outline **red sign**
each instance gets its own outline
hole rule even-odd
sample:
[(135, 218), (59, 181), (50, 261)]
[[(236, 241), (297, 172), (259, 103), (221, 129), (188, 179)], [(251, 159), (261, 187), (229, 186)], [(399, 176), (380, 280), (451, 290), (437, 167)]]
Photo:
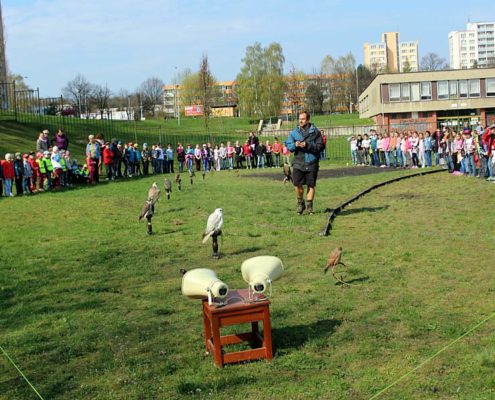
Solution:
[(185, 106), (185, 116), (202, 116), (203, 114), (203, 106), (201, 105), (194, 105), (192, 106)]

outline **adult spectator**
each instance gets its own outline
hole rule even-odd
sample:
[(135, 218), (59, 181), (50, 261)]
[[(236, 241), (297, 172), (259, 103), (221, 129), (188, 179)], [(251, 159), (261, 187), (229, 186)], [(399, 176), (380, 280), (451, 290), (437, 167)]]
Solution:
[[(259, 141), (259, 139), (258, 139), (253, 131), (249, 132), (248, 143), (251, 149), (251, 154), (255, 155), (256, 153), (256, 147), (258, 147)], [(257, 160), (257, 159), (255, 156), (254, 158), (255, 164)], [(253, 165), (253, 167), (256, 167), (258, 165)]]
[(55, 135), (54, 144), (56, 146), (61, 150), (66, 150), (68, 149), (69, 141), (67, 136), (63, 130), (59, 129)]
[(39, 135), (39, 136), (36, 143), (36, 148), (37, 152), (41, 152), (48, 151), (49, 147), (48, 137), (49, 131), (47, 130), (43, 130)]
[(96, 140), (94, 135), (88, 135), (88, 143), (86, 147), (86, 163), (89, 169), (89, 183), (97, 183), (99, 180), (99, 163), (101, 154), (100, 153), (100, 144)]
[[(323, 141), (321, 133), (314, 124), (310, 123), (310, 114), (306, 111), (302, 111), (299, 115), (299, 126), (290, 133), (286, 143), (289, 150), (294, 153), (293, 168), (293, 179), (297, 200), (297, 213), (302, 214), (306, 208), (309, 214), (313, 214), (313, 204), (316, 184), (319, 166), (319, 157), (323, 147)], [(307, 185), (306, 205), (304, 201), (304, 185)]]

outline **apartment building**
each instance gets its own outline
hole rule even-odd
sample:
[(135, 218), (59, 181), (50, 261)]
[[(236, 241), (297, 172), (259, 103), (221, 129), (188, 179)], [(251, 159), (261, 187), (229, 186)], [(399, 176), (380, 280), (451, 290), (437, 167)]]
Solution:
[[(185, 113), (186, 109), (185, 107), (193, 106), (201, 103), (195, 101), (195, 104), (182, 104), (183, 102), (181, 98), (181, 85), (163, 85), (163, 109), (166, 117), (177, 117), (178, 113)], [(237, 98), (234, 91), (235, 81), (226, 81), (224, 82), (217, 82), (216, 85), (222, 95), (221, 104), (217, 105), (213, 111), (213, 113), (223, 116), (235, 116), (235, 108), (237, 105)]]
[(410, 72), (419, 70), (419, 60), (418, 55), (419, 41), (400, 42), (400, 36), (399, 32), (387, 32), (381, 34), (381, 41), (378, 43), (364, 43), (363, 47), (364, 51), (364, 65), (369, 68), (380, 71), (397, 72)]
[(449, 44), (450, 67), (453, 69), (467, 69), (475, 67), (490, 67), (495, 65), (495, 22), (469, 22), (465, 31), (453, 31), (448, 34)]
[(495, 123), (495, 68), (485, 68), (483, 69), (430, 71), (396, 74), (381, 74), (377, 76), (359, 98), (359, 110), (361, 118), (373, 118), (377, 124), (388, 130), (405, 128), (409, 125), (417, 129), (434, 129), (439, 126), (449, 126), (455, 129), (460, 129), (465, 126), (475, 126), (478, 122), (485, 126)]

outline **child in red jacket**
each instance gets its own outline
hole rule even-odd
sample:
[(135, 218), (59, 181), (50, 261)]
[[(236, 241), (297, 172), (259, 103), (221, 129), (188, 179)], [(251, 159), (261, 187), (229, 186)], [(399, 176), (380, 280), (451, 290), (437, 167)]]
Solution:
[(110, 146), (109, 142), (106, 142), (103, 151), (103, 162), (105, 166), (106, 170), (106, 174), (107, 176), (106, 180), (112, 180), (113, 176), (113, 160), (114, 154)]
[(13, 197), (14, 195), (12, 192), (12, 181), (15, 177), (14, 166), (14, 156), (10, 153), (5, 154), (5, 160), (1, 161), (3, 173), (3, 181), (5, 192), (6, 197)]
[(40, 175), (39, 165), (36, 161), (34, 152), (33, 152), (29, 154), (28, 158), (28, 162), (30, 166), (32, 171), (32, 175), (30, 181), (29, 187), (31, 192), (36, 193), (37, 191), (37, 181)]

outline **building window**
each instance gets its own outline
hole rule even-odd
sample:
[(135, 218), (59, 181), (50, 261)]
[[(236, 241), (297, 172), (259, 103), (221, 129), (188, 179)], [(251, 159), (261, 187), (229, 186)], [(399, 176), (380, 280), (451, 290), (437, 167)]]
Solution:
[(389, 98), (391, 102), (396, 102), (400, 101), (400, 84), (390, 84), (389, 87)]
[(452, 100), (453, 99), (458, 97), (458, 81), (449, 81), (449, 96)]
[(421, 82), (421, 100), (431, 100), (431, 82)]
[(410, 90), (409, 83), (402, 83), (401, 86), (401, 101), (410, 101)]
[(485, 80), (486, 86), (486, 92), (487, 96), (494, 97), (495, 95), (495, 78), (488, 78)]
[(417, 81), (416, 83), (411, 83), (411, 90), (410, 88), (411, 94), (411, 101), (420, 101), (420, 85)]
[(467, 80), (459, 80), (459, 97), (462, 98), (468, 97), (468, 85)]
[(449, 90), (448, 81), (438, 81), (437, 84), (438, 94), (437, 92), (438, 99), (448, 99), (449, 97)]
[(471, 79), (473, 80), (469, 80), (469, 97), (480, 97), (480, 80), (478, 79)]

